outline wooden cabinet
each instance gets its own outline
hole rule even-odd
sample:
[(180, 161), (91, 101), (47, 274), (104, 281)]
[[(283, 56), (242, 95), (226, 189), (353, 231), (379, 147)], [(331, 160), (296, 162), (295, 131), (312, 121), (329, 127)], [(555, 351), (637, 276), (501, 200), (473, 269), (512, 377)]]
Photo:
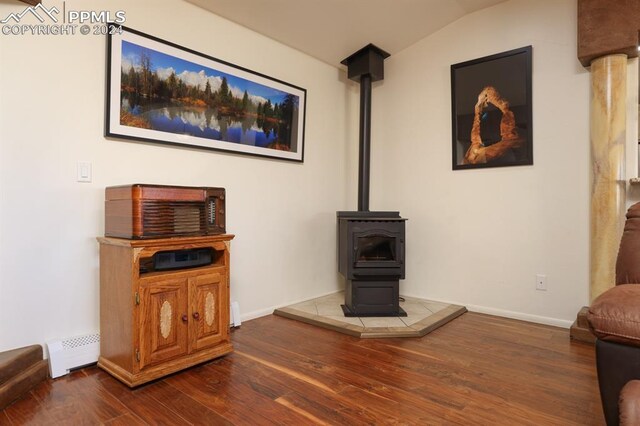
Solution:
[[(231, 352), (232, 348), (229, 335), (229, 244), (234, 235), (160, 239), (150, 240), (131, 240), (115, 238), (98, 238), (100, 245), (100, 302), (101, 350), (98, 365), (126, 384), (132, 387)], [(211, 249), (211, 264), (199, 267), (168, 270), (154, 270), (152, 260), (156, 253), (188, 250), (202, 248)]]

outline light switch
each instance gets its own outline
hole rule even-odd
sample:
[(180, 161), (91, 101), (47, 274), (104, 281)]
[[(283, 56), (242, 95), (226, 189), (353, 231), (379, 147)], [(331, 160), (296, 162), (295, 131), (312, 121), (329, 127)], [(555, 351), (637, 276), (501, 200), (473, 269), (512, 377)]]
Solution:
[(82, 162), (78, 161), (77, 164), (77, 182), (92, 182), (92, 166), (91, 162)]

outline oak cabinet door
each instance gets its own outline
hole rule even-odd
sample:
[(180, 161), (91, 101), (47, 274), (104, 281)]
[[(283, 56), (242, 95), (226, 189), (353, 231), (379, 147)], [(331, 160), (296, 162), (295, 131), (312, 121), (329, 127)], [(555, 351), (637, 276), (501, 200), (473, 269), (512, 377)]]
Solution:
[(190, 278), (189, 282), (191, 317), (190, 321), (191, 350), (198, 350), (215, 345), (228, 338), (228, 324), (224, 323), (223, 319), (228, 317), (223, 310), (228, 309), (228, 291), (224, 273), (209, 273)]
[(141, 279), (140, 322), (140, 368), (186, 354), (188, 350), (188, 325), (187, 308), (188, 284), (186, 278), (156, 278), (147, 280)]

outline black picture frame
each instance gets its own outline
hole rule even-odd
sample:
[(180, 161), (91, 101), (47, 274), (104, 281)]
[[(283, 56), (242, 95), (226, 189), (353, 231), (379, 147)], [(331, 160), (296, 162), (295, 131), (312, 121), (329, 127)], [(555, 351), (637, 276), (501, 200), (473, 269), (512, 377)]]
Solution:
[(306, 89), (126, 27), (110, 25), (107, 37), (107, 80), (105, 137), (229, 152), (300, 162), (304, 162), (304, 136), (306, 105)]
[(452, 169), (456, 170), (525, 165), (533, 165), (532, 104), (532, 45), (456, 64), (451, 66), (452, 138)]

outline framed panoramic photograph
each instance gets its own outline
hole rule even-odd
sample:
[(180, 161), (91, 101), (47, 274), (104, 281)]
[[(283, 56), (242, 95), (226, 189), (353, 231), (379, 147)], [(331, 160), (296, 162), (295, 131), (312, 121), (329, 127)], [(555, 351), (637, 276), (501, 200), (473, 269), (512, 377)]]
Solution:
[(532, 46), (517, 49), (457, 64), (451, 65), (452, 109), (452, 146), (453, 170), (533, 164), (532, 115)]
[(107, 37), (107, 103), (105, 136), (147, 142), (235, 152), (303, 162), (306, 90), (290, 84), (122, 26), (122, 31), (115, 31)]

